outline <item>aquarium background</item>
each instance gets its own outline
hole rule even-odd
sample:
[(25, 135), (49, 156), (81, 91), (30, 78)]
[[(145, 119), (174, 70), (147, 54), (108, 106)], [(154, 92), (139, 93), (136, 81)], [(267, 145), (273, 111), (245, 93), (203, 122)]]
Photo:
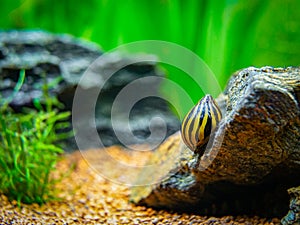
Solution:
[[(108, 51), (122, 44), (142, 40), (161, 40), (173, 42), (192, 50), (206, 62), (214, 73), (223, 89), (229, 77), (236, 70), (250, 66), (262, 67), (266, 65), (283, 67), (288, 66), (299, 66), (300, 50), (300, 0), (254, 0), (250, 1), (240, 0), (156, 0), (148, 1), (126, 0), (122, 1), (104, 0), (1, 0), (0, 15), (1, 15), (0, 28), (5, 30), (14, 29), (41, 29), (56, 33), (66, 33), (98, 43), (104, 51)], [(188, 92), (195, 102), (205, 93), (188, 76), (178, 69), (167, 65), (163, 66), (168, 78), (178, 83)], [(183, 111), (187, 111), (190, 106), (184, 105), (186, 100), (174, 95)], [(162, 85), (162, 91), (167, 94), (171, 93), (167, 85)], [(204, 85), (210, 85), (206, 81), (206, 74), (198, 74), (203, 80)], [(208, 87), (211, 91), (217, 87)]]

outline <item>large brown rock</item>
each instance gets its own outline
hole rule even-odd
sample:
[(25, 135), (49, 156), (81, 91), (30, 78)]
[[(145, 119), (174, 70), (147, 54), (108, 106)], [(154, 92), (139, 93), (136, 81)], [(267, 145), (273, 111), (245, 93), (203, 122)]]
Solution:
[(173, 209), (194, 210), (204, 213), (218, 214), (235, 213), (251, 213), (282, 216), (288, 211), (288, 196), (286, 192), (287, 188), (300, 185), (300, 100), (300, 68), (276, 68), (268, 67), (258, 68), (250, 67), (234, 74), (230, 80), (225, 91), (217, 100), (222, 111), (223, 117), (214, 135), (210, 140), (207, 148), (203, 155), (196, 154), (191, 151), (183, 144), (179, 133), (175, 134), (157, 149), (150, 161), (155, 166), (143, 168), (136, 183), (140, 186), (132, 187), (131, 200), (136, 203), (156, 207), (161, 207)]

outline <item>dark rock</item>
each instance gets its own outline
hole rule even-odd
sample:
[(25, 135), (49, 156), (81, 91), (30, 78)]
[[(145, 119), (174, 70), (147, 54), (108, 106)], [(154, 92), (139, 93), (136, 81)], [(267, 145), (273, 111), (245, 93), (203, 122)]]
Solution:
[(0, 60), (6, 59), (5, 58), (6, 56), (3, 50), (1, 50), (0, 53)]
[(288, 191), (289, 194), (291, 198), (290, 201), (290, 209), (288, 213), (281, 221), (282, 224), (285, 225), (296, 225), (300, 224), (300, 185), (299, 187), (291, 188)]
[[(57, 96), (81, 77), (82, 73), (84, 72), (91, 62), (101, 55), (99, 47), (94, 44), (82, 41), (66, 35), (56, 36), (52, 34), (40, 31), (10, 31), (10, 32), (0, 32), (0, 51), (3, 55), (0, 60), (0, 77), (1, 83), (0, 90), (0, 94), (4, 97), (10, 96), (19, 77), (20, 70), (25, 68), (26, 74), (26, 78), (22, 88), (16, 97), (10, 104), (16, 111), (20, 111), (25, 106), (32, 107), (33, 98), (42, 98), (43, 94), (42, 87), (46, 81), (49, 85), (49, 90), (51, 95)], [(51, 83), (58, 83), (52, 87)]]
[[(96, 122), (98, 130), (101, 140), (105, 146), (112, 145), (116, 143), (128, 146), (132, 144), (145, 144), (145, 140), (152, 133), (158, 133), (161, 128), (161, 124), (155, 124), (151, 133), (148, 121), (155, 117), (160, 117), (167, 125), (166, 138), (178, 130), (180, 126), (180, 122), (170, 111), (166, 101), (158, 97), (149, 97), (143, 98), (130, 108), (129, 121), (130, 130), (126, 129), (128, 107), (126, 97), (120, 108), (118, 114), (114, 120), (118, 125), (114, 128), (111, 121), (111, 109), (116, 97), (126, 85), (141, 78), (149, 78), (147, 79), (140, 79), (140, 83), (128, 91), (129, 98), (133, 96), (138, 96), (144, 93), (153, 93), (148, 96), (159, 96), (159, 91), (160, 79), (163, 75), (155, 69), (155, 65), (152, 61), (156, 59), (151, 56), (134, 56), (127, 58), (122, 57), (116, 53), (101, 56), (86, 73), (90, 75), (94, 79), (87, 79), (80, 82), (81, 91), (84, 96), (80, 104), (81, 110), (77, 110), (76, 118), (81, 119), (73, 121), (80, 130), (76, 138), (80, 141), (85, 148), (89, 148), (102, 147), (94, 144), (98, 141), (91, 139), (90, 128), (85, 125), (90, 122), (88, 107), (95, 101), (93, 96), (99, 91), (99, 86), (102, 86), (96, 105), (95, 114), (97, 115)], [(161, 136), (157, 134), (155, 139), (148, 140), (148, 144), (160, 142)], [(131, 133), (136, 137), (133, 139)], [(136, 67), (138, 72), (134, 72)], [(105, 78), (109, 81), (104, 82)], [(117, 138), (116, 133), (119, 135)]]
[[(0, 95), (5, 98), (11, 95), (14, 88), (19, 77), (20, 70), (25, 68), (26, 78), (22, 88), (12, 101), (10, 105), (15, 111), (21, 111), (25, 107), (33, 107), (33, 100), (36, 98), (41, 99), (43, 95), (41, 87), (47, 82), (49, 86), (50, 95), (55, 96), (66, 106), (65, 110), (72, 110), (72, 106), (74, 94), (80, 80), (83, 74), (94, 60), (103, 54), (100, 49), (96, 44), (77, 39), (68, 35), (55, 35), (41, 31), (9, 31), (11, 32), (0, 32)], [(92, 92), (99, 84), (104, 85), (101, 91), (96, 109), (96, 122), (98, 132), (104, 145), (108, 146), (116, 144), (122, 144), (116, 136), (111, 124), (110, 110), (114, 99), (121, 89), (132, 81), (142, 77), (154, 76), (158, 77), (163, 75), (156, 69), (155, 63), (141, 60), (133, 60), (134, 57), (120, 57), (117, 53), (107, 54), (97, 61), (95, 73), (98, 75), (89, 83), (83, 83), (78, 87)], [(145, 138), (149, 135), (148, 121), (150, 116), (162, 115), (167, 123), (168, 130), (167, 135), (174, 133), (179, 128), (180, 124), (178, 120), (170, 111), (166, 102), (157, 98), (143, 99), (142, 103), (134, 107), (130, 120), (132, 132)], [(77, 148), (74, 140), (68, 141), (68, 149), (73, 150)], [(103, 77), (117, 69), (117, 70), (107, 82), (103, 83)], [(95, 146), (94, 142), (90, 140), (88, 136), (84, 136), (91, 147)], [(123, 131), (121, 127), (115, 127), (126, 137), (128, 131)], [(136, 144), (135, 139), (129, 144)], [(160, 84), (155, 84), (157, 88)]]
[(270, 216), (283, 216), (288, 208), (288, 197), (286, 189), (300, 184), (300, 114), (299, 105), (300, 83), (300, 68), (278, 68), (264, 67), (259, 69), (251, 67), (235, 73), (229, 82), (226, 90), (217, 100), (222, 111), (223, 117), (214, 135), (209, 141), (208, 146), (203, 155), (195, 154), (186, 147), (181, 141), (180, 133), (176, 134), (157, 149), (148, 165), (157, 165), (150, 167), (145, 167), (137, 180), (136, 184), (153, 184), (145, 186), (139, 186), (132, 188), (131, 200), (136, 203), (143, 204), (153, 207), (160, 207), (174, 209), (192, 210), (201, 213), (208, 213), (218, 215), (243, 213)]

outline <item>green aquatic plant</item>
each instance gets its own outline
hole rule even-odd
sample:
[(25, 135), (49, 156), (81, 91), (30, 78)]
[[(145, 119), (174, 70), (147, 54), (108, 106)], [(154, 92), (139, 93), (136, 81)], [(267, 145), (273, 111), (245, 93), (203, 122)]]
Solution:
[[(202, 58), (214, 73), (221, 87), (224, 88), (231, 74), (237, 70), (250, 66), (260, 67), (267, 65), (283, 67), (291, 65), (299, 66), (300, 46), (300, 15), (299, 10), (300, 0), (267, 0), (263, 1), (259, 0), (246, 1), (242, 0), (163, 0), (143, 1), (129, 0), (125, 1), (105, 0), (89, 0), (85, 1), (75, 0), (2, 0), (0, 10), (0, 29), (42, 29), (57, 33), (67, 33), (96, 42), (106, 51), (111, 50), (125, 43), (143, 40), (160, 40), (174, 42), (189, 49)], [(178, 68), (163, 64), (169, 79), (181, 86), (189, 95), (195, 103), (205, 94), (194, 80), (200, 77), (202, 86), (207, 87), (209, 93), (215, 92), (216, 87), (209, 82), (210, 74), (200, 73), (191, 74), (192, 78)], [(174, 102), (181, 115), (185, 115), (192, 106), (177, 90), (162, 83), (163, 94)], [(179, 63), (182, 59), (182, 55), (174, 55)]]
[[(27, 110), (26, 114), (19, 113), (15, 113), (10, 109), (8, 105), (15, 95), (20, 89), (25, 78), (25, 72), (21, 71), (20, 76), (13, 93), (11, 97), (7, 99), (0, 99), (0, 192), (4, 194), (12, 200), (16, 200), (18, 204), (22, 203), (36, 203), (41, 204), (50, 199), (54, 199), (54, 186), (58, 179), (51, 178), (51, 173), (54, 169), (64, 150), (56, 144), (58, 141), (69, 136), (67, 132), (58, 132), (69, 126), (67, 120), (70, 116), (70, 112), (59, 112), (51, 106), (57, 103), (57, 100), (47, 94), (44, 94), (45, 102), (45, 107), (38, 101), (35, 102), (39, 109)], [(44, 93), (49, 91), (46, 83), (44, 89)]]

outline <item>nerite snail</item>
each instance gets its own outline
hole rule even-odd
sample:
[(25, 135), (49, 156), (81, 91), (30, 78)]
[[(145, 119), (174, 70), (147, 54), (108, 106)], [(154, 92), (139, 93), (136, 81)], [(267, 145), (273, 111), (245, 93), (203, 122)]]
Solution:
[(189, 111), (185, 117), (182, 122), (181, 128), (181, 132), (182, 138), (184, 142), (191, 150), (195, 152), (199, 152), (202, 148), (206, 146), (207, 143), (212, 132), (214, 131), (222, 117), (221, 111), (214, 100), (211, 95), (206, 95)]

